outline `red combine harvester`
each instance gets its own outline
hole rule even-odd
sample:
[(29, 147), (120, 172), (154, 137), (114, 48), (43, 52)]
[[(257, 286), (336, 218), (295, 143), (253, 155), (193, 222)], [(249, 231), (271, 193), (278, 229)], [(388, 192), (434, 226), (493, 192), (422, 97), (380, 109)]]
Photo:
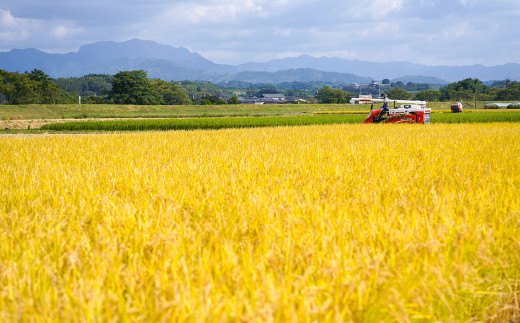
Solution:
[[(364, 122), (365, 123), (417, 123), (430, 124), (430, 119), (431, 109), (425, 105), (428, 103), (425, 101), (397, 100), (388, 99), (384, 94), (381, 98), (374, 99), (370, 98), (352, 98), (351, 103), (359, 102), (360, 103), (371, 103), (371, 112)], [(378, 109), (373, 110), (373, 103), (383, 103), (383, 105)], [(390, 103), (393, 103), (393, 109), (389, 108)], [(400, 104), (399, 107), (395, 105)]]
[(456, 102), (456, 103), (451, 105), (450, 108), (452, 112), (457, 113), (458, 113), (463, 111), (463, 104), (460, 102)]

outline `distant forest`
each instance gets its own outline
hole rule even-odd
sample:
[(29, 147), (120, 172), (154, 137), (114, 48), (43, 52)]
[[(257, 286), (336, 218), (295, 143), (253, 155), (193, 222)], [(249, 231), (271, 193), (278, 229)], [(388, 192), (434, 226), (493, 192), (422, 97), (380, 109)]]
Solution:
[(337, 83), (317, 82), (289, 82), (273, 84), (263, 83), (251, 83), (240, 81), (230, 81), (217, 84), (205, 81), (167, 81), (148, 78), (146, 71), (130, 71), (120, 72), (115, 75), (93, 74), (77, 77), (52, 79), (42, 71), (36, 69), (30, 72), (20, 73), (0, 70), (0, 104), (63, 104), (78, 103), (81, 96), (81, 103), (90, 104), (166, 104), (170, 105), (181, 104), (238, 104), (241, 97), (259, 97), (265, 94), (281, 93), (288, 97), (312, 98), (311, 102), (330, 103), (347, 103), (349, 97), (360, 94), (368, 94), (379, 95), (385, 92), (391, 99), (414, 99), (430, 101), (464, 101), (473, 100), (476, 92), (478, 101), (520, 101), (520, 83), (506, 80), (485, 84), (479, 80), (470, 78), (441, 87), (425, 83), (395, 82), (385, 79), (382, 83), (341, 85)]

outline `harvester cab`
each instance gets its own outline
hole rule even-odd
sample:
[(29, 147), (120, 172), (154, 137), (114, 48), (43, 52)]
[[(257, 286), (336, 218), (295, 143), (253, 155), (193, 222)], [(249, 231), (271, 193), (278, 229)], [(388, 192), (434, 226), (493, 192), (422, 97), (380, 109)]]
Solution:
[[(359, 99), (355, 98), (351, 100), (351, 103), (371, 103), (371, 109), (370, 113), (364, 122), (365, 123), (417, 123), (430, 124), (430, 119), (431, 109), (425, 105), (428, 103), (425, 101), (401, 100), (392, 100), (383, 95), (383, 97), (374, 99), (372, 98), (363, 98)], [(374, 103), (382, 103), (382, 106), (378, 109), (373, 110)], [(391, 103), (393, 107), (389, 107)]]

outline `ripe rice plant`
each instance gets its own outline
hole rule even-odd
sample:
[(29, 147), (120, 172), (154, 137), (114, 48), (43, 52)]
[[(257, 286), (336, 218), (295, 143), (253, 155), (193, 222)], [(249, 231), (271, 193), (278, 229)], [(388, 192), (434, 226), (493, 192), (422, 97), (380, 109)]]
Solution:
[(245, 321), (436, 322), (490, 321), (503, 322), (518, 319), (520, 312), (520, 169), (518, 165), (520, 124), (500, 124), (364, 125), (324, 125), (208, 131), (189, 131), (72, 135), (0, 139), (0, 321)]

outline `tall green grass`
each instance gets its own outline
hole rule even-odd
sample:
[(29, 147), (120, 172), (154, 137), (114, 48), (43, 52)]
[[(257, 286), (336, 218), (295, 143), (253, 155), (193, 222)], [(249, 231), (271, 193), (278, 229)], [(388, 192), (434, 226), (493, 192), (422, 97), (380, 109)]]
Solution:
[[(355, 123), (362, 123), (367, 115), (317, 115), (319, 116), (267, 117), (216, 118), (165, 119), (123, 120), (99, 121), (71, 122), (45, 125), (41, 127), (42, 130), (65, 131), (136, 131), (159, 130), (184, 130), (261, 127), (301, 125), (328, 124)], [(431, 123), (479, 123), (502, 122), (520, 122), (520, 112), (487, 112), (485, 113), (449, 113), (439, 114), (435, 113), (431, 115)]]
[(98, 121), (72, 122), (46, 125), (41, 128), (43, 130), (68, 131), (134, 131), (157, 130), (184, 130), (207, 129), (240, 128), (300, 125), (327, 124), (350, 123), (360, 123), (367, 117), (363, 115), (335, 115), (331, 116), (306, 116), (284, 117), (255, 117), (233, 118), (203, 118), (181, 119), (163, 119), (129, 120)]
[(494, 112), (484, 111), (486, 112), (462, 113), (433, 113), (431, 116), (431, 123), (481, 123), (504, 122), (520, 122), (520, 112), (516, 111), (506, 112)]

